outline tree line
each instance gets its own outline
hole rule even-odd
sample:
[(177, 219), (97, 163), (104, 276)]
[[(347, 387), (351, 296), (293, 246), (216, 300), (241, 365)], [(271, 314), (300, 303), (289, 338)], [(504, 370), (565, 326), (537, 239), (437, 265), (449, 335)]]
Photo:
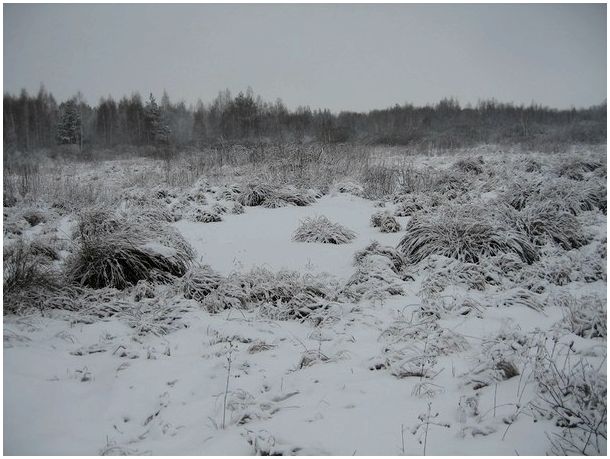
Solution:
[(586, 109), (557, 110), (534, 104), (527, 106), (487, 100), (463, 107), (454, 98), (447, 98), (434, 105), (419, 107), (407, 104), (362, 113), (345, 111), (337, 113), (302, 106), (290, 111), (279, 98), (274, 102), (266, 102), (249, 89), (234, 96), (227, 90), (221, 91), (211, 103), (205, 104), (200, 100), (195, 104), (187, 106), (184, 101), (173, 103), (165, 91), (158, 103), (153, 93), (144, 99), (138, 92), (115, 101), (111, 96), (102, 98), (95, 106), (88, 105), (80, 93), (60, 103), (42, 86), (35, 96), (23, 89), (19, 95), (4, 94), (4, 151), (28, 151), (60, 145), (76, 146), (78, 150), (115, 147), (120, 145), (151, 146), (204, 147), (221, 143), (288, 142), (357, 143), (399, 145), (423, 145), (440, 148), (462, 147), (484, 143), (525, 143), (529, 142), (606, 143), (606, 102)]

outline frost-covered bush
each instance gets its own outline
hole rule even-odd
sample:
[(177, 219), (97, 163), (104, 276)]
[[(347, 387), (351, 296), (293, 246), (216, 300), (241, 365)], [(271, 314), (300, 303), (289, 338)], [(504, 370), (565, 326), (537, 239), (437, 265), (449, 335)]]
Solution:
[(192, 249), (184, 239), (176, 230), (164, 223), (146, 218), (123, 214), (104, 208), (94, 208), (83, 211), (80, 215), (74, 237), (75, 250), (66, 263), (66, 275), (80, 285), (94, 288), (111, 287), (122, 289), (130, 285), (135, 285), (139, 280), (160, 281), (166, 280), (173, 276), (183, 276), (190, 265), (194, 254)]
[(419, 213), (413, 216), (407, 226), (405, 236), (398, 245), (398, 249), (412, 262), (417, 263), (431, 255), (442, 255), (475, 264), (483, 257), (489, 257), (506, 253), (516, 253), (524, 262), (531, 263), (539, 258), (536, 249), (525, 234), (515, 228), (504, 209), (491, 208), (487, 206), (470, 204), (440, 206), (429, 213)]
[(396, 168), (383, 165), (373, 165), (365, 168), (362, 174), (361, 182), (363, 185), (363, 195), (370, 199), (375, 199), (387, 196), (393, 193), (398, 184), (398, 171)]
[(302, 221), (293, 235), (293, 240), (299, 242), (315, 242), (335, 244), (342, 244), (351, 242), (356, 236), (355, 232), (337, 223), (333, 223), (326, 216), (318, 216), (316, 217), (309, 217)]

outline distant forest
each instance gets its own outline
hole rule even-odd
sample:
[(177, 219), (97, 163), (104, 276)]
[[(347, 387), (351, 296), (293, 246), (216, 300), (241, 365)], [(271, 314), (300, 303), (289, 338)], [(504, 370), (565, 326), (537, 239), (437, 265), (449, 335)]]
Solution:
[(19, 95), (4, 94), (4, 152), (29, 151), (67, 145), (80, 152), (124, 146), (144, 146), (182, 148), (192, 147), (201, 148), (227, 143), (234, 144), (303, 142), (377, 144), (440, 148), (466, 147), (483, 143), (539, 145), (550, 144), (588, 143), (597, 144), (606, 142), (606, 102), (586, 109), (557, 110), (534, 104), (527, 106), (502, 103), (492, 100), (481, 101), (475, 106), (461, 106), (457, 100), (448, 97), (435, 105), (419, 107), (407, 104), (361, 113), (345, 111), (338, 113), (301, 107), (290, 111), (279, 99), (274, 102), (264, 101), (250, 89), (234, 96), (227, 90), (223, 91), (208, 105), (200, 101), (188, 106), (183, 102), (173, 103), (165, 92), (158, 102), (152, 94), (146, 97), (136, 93), (116, 101), (111, 97), (103, 98), (94, 107), (85, 102), (80, 94), (60, 103), (42, 86), (36, 95), (30, 95), (23, 89)]

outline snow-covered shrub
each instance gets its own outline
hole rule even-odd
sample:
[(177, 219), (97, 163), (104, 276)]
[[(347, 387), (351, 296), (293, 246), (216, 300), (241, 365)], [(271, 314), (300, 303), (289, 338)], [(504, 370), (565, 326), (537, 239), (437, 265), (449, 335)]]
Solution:
[(315, 242), (335, 244), (342, 244), (351, 242), (356, 236), (355, 232), (337, 223), (333, 223), (326, 216), (318, 216), (316, 217), (309, 217), (303, 220), (293, 235), (293, 240), (299, 242)]
[(400, 224), (389, 212), (385, 211), (381, 211), (376, 213), (372, 215), (371, 220), (371, 225), (380, 229), (381, 232), (389, 233), (398, 232), (401, 228)]
[(411, 261), (416, 263), (431, 255), (442, 255), (471, 263), (477, 263), (481, 257), (488, 257), (506, 253), (515, 253), (525, 262), (530, 263), (538, 259), (537, 251), (524, 233), (517, 230), (509, 220), (504, 209), (495, 209), (480, 205), (470, 204), (440, 206), (429, 213), (419, 213), (413, 216), (407, 226), (405, 236), (398, 245), (398, 249)]
[(182, 287), (185, 298), (192, 299), (202, 302), (204, 298), (214, 290), (218, 288), (222, 281), (222, 276), (216, 272), (208, 265), (204, 265), (202, 266), (193, 266), (186, 272), (182, 279)]
[(177, 231), (163, 222), (121, 214), (105, 208), (94, 208), (83, 211), (80, 215), (74, 238), (75, 250), (66, 263), (66, 273), (68, 277), (81, 285), (94, 288), (111, 287), (123, 289), (129, 285), (135, 285), (140, 280), (159, 281), (166, 280), (171, 276), (182, 276), (190, 265), (194, 254), (192, 249)]
[(584, 338), (607, 338), (607, 312), (606, 301), (594, 295), (587, 295), (578, 298), (568, 293), (564, 293), (555, 298), (555, 304), (562, 308), (564, 317), (557, 325), (560, 329), (565, 329), (575, 334)]
[(370, 199), (378, 199), (392, 194), (398, 184), (398, 172), (396, 168), (382, 165), (373, 165), (365, 168), (362, 174), (361, 183), (363, 183), (363, 195)]

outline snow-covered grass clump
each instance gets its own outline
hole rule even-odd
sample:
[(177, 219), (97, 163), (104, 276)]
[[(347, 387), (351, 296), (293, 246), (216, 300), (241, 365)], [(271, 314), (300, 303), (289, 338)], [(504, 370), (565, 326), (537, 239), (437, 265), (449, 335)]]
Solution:
[(183, 276), (190, 265), (194, 255), (190, 246), (178, 232), (164, 223), (152, 220), (144, 216), (126, 215), (102, 208), (94, 208), (81, 212), (74, 236), (75, 251), (67, 261), (66, 273), (68, 277), (80, 285), (95, 288), (111, 287), (122, 289), (141, 280), (166, 281), (173, 276)]
[(297, 242), (311, 242), (334, 244), (343, 244), (351, 242), (356, 236), (355, 232), (337, 223), (333, 223), (326, 216), (319, 216), (315, 217), (308, 217), (302, 221), (297, 229), (293, 234), (293, 240)]
[(378, 212), (372, 215), (371, 220), (371, 225), (374, 227), (379, 228), (381, 232), (390, 233), (394, 233), (400, 231), (401, 229), (400, 223), (387, 211), (381, 211), (383, 212)]
[(214, 313), (229, 309), (256, 310), (262, 316), (279, 320), (300, 319), (308, 319), (320, 322), (328, 319), (323, 312), (331, 308), (338, 301), (340, 292), (339, 283), (325, 275), (303, 275), (295, 271), (283, 270), (275, 273), (262, 267), (243, 273), (234, 273), (224, 278), (206, 266), (191, 269), (182, 280), (185, 297), (195, 299), (208, 311)]
[(510, 216), (502, 209), (492, 209), (482, 205), (466, 204), (462, 205), (449, 205), (438, 207), (427, 213), (419, 213), (413, 216), (407, 226), (405, 235), (398, 247), (410, 261), (418, 262), (431, 255), (441, 255), (467, 262), (476, 263), (482, 258), (508, 253), (515, 253), (525, 262), (530, 263), (538, 259), (536, 248), (527, 237), (510, 223)]

